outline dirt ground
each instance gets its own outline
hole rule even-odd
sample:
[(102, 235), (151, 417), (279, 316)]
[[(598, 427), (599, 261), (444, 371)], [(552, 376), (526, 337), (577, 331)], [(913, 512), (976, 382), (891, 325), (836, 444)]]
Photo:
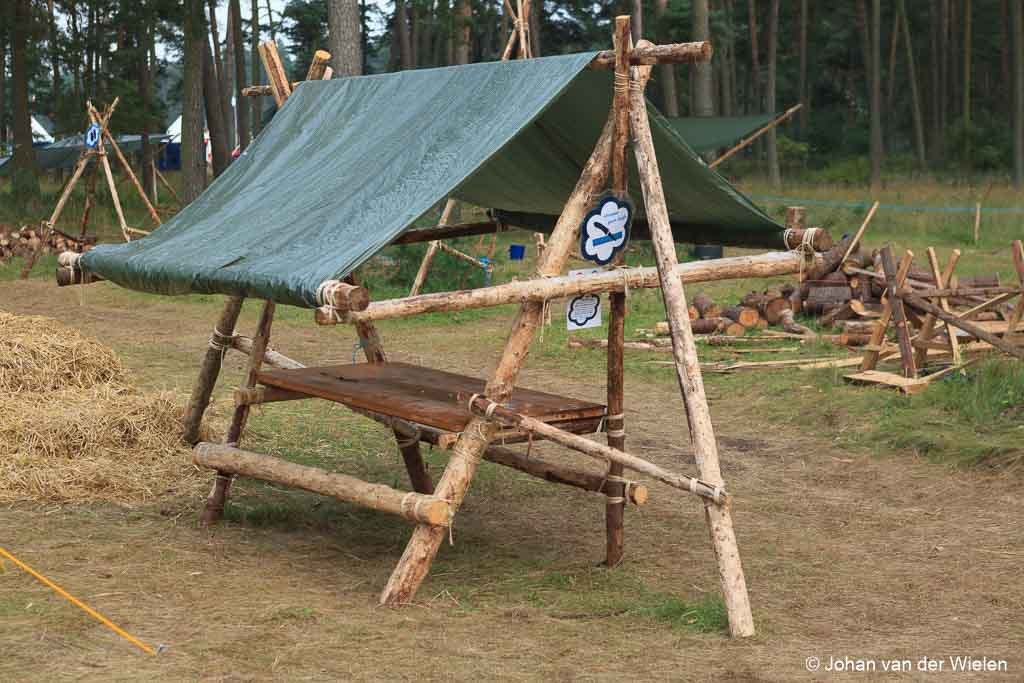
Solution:
[[(170, 648), (159, 656), (146, 656), (9, 563), (0, 575), (0, 680), (102, 679), (323, 680), (420, 679), (774, 681), (832, 678), (806, 669), (808, 657), (875, 660), (877, 673), (843, 673), (842, 678), (873, 680), (893, 677), (882, 672), (881, 659), (964, 656), (1007, 659), (1007, 673), (974, 675), (1024, 681), (1024, 535), (1021, 478), (938, 466), (901, 452), (848, 452), (833, 448), (835, 426), (767, 423), (708, 378), (727, 485), (735, 496), (734, 521), (758, 630), (757, 637), (736, 642), (720, 632), (703, 633), (620, 607), (654, 594), (694, 603), (718, 592), (716, 570), (698, 502), (655, 484), (649, 506), (627, 510), (627, 563), (613, 572), (595, 566), (603, 555), (603, 501), (600, 497), (524, 479), (492, 466), (457, 518), (453, 547), (446, 544), (414, 607), (381, 609), (375, 601), (404, 546), (409, 525), (342, 506), (334, 517), (317, 516), (315, 497), (294, 498), (307, 510), (298, 522), (259, 525), (231, 521), (209, 532), (197, 526), (200, 499), (165, 499), (137, 507), (20, 504), (0, 511), (0, 544), (143, 640)], [(37, 281), (0, 284), (0, 309), (57, 317), (114, 347), (145, 386), (188, 390), (219, 305), (144, 298), (101, 285), (63, 290)], [(485, 377), (494, 361), (507, 321), (490, 319), (444, 328), (382, 326), (391, 357)], [(664, 381), (627, 382), (627, 449), (680, 471), (694, 471), (678, 389), (667, 370)], [(275, 326), (275, 347), (306, 361), (347, 360), (353, 338), (349, 329), (317, 329), (306, 315), (281, 319)], [(535, 357), (520, 384), (590, 399), (602, 399), (603, 378)], [(946, 661), (944, 673), (907, 672), (906, 680), (964, 680)], [(240, 359), (231, 357), (221, 383), (221, 400), (239, 378)], [(250, 332), (256, 312), (247, 309), (239, 331)], [(401, 475), (397, 455), (389, 465)]]

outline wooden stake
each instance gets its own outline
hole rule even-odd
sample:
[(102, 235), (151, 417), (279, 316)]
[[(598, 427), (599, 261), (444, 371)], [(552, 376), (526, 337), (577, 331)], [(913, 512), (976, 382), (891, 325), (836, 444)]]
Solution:
[[(1024, 348), (1019, 347), (1003, 339), (975, 324), (967, 321), (916, 295), (905, 291), (900, 292), (901, 300), (920, 311), (933, 314), (948, 325), (958, 328), (971, 335), (1014, 357), (1024, 360)], [(1007, 330), (1014, 329), (1007, 326)]]
[(980, 237), (981, 215), (981, 203), (977, 201), (976, 206), (974, 225), (974, 244), (978, 244)]
[(1012, 245), (1012, 253), (1014, 266), (1017, 274), (1022, 294), (1016, 303), (1008, 321), (1007, 331), (1004, 335), (1004, 340), (1011, 343), (1015, 342), (1014, 338), (1017, 334), (1017, 328), (1024, 314), (1024, 245), (1021, 240), (1015, 240)]
[[(668, 212), (647, 114), (645, 98), (642, 87), (632, 92), (632, 107), (630, 117), (635, 154), (661, 283), (667, 318), (670, 324), (677, 377), (683, 394), (696, 459), (702, 480), (713, 486), (722, 486), (716, 440), (704, 388), (683, 285), (674, 275), (677, 259)], [(705, 512), (718, 565), (721, 586), (732, 635), (736, 637), (751, 637), (755, 632), (747, 590), (728, 505), (719, 506), (705, 499)], [(633, 77), (643, 86), (650, 75), (650, 68), (638, 68)]]
[[(624, 398), (624, 341), (626, 298), (624, 293), (613, 293), (610, 297), (610, 311), (608, 335), (607, 374), (607, 405), (608, 415), (606, 419), (607, 445), (621, 451), (625, 451)], [(624, 549), (624, 484), (618, 481), (623, 476), (623, 466), (617, 463), (610, 463), (608, 468), (609, 492), (606, 504), (606, 566), (615, 567), (622, 561)]]
[(182, 440), (191, 446), (199, 441), (201, 421), (209, 402), (221, 368), (226, 345), (233, 339), (234, 332), (244, 299), (240, 297), (228, 297), (213, 332), (201, 366), (199, 376), (193, 388), (184, 419)]
[[(961, 254), (960, 250), (954, 249), (951, 254), (944, 273), (940, 271), (937, 255), (933, 247), (928, 247), (927, 254), (938, 288), (944, 288), (952, 277), (955, 268)], [(923, 346), (917, 346), (918, 342), (923, 343), (928, 342), (933, 336), (937, 319), (932, 315), (927, 315), (915, 340), (915, 363), (917, 367), (923, 368), (927, 359), (927, 348)], [(954, 335), (950, 335), (950, 349), (955, 358), (959, 359), (959, 347)], [(960, 364), (958, 359), (955, 364)]]
[(292, 85), (288, 78), (279, 54), (276, 42), (267, 40), (259, 45), (258, 50), (277, 106), (281, 108), (292, 92)]
[[(606, 182), (611, 151), (614, 122), (609, 117), (590, 157), (556, 224), (538, 268), (540, 276), (557, 275), (564, 268), (578, 235), (578, 228), (589, 206), (591, 196), (602, 188)], [(434, 492), (439, 497), (450, 501), (456, 513), (468, 489), (478, 463), (496, 430), (496, 425), (484, 418), (474, 417), (467, 425), (453, 448), (449, 462)], [(418, 525), (400, 560), (381, 595), (381, 604), (394, 605), (411, 601), (422, 582), (445, 536), (444, 528)], [(529, 301), (521, 305), (494, 375), (484, 391), (489, 398), (500, 403), (508, 399), (542, 319), (544, 303)]]
[(613, 96), (613, 109), (615, 121), (615, 136), (612, 155), (612, 190), (620, 198), (625, 198), (627, 190), (628, 172), (626, 164), (626, 149), (629, 137), (629, 101), (630, 67), (629, 60), (632, 47), (631, 30), (631, 18), (628, 14), (615, 17), (613, 40), (616, 57)]
[[(261, 367), (266, 350), (268, 346), (275, 308), (274, 301), (265, 301), (253, 340), (253, 348), (248, 360), (246, 378), (243, 386), (250, 389), (256, 387), (256, 377)], [(202, 525), (208, 526), (218, 522), (222, 517), (232, 478), (232, 473), (228, 471), (218, 471), (201, 518)], [(235, 409), (225, 442), (227, 446), (238, 447), (250, 410), (250, 405), (238, 405)]]
[(317, 50), (314, 55), (306, 76), (306, 80), (320, 80), (324, 79), (326, 72), (329, 67), (331, 56), (329, 52), (322, 50)]

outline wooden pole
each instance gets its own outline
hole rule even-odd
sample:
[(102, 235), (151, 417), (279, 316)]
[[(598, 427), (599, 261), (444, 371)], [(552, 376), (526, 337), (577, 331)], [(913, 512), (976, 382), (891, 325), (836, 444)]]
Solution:
[(898, 287), (897, 270), (891, 247), (887, 245), (881, 251), (882, 266), (885, 274), (887, 291), (886, 292), (888, 302), (892, 312), (892, 319), (895, 324), (897, 340), (900, 349), (901, 367), (904, 376), (910, 378), (916, 377), (917, 372), (914, 357), (914, 350), (910, 340), (907, 318), (903, 302), (898, 295)]
[[(556, 275), (564, 268), (578, 235), (578, 228), (589, 206), (591, 196), (603, 187), (607, 178), (614, 124), (610, 116), (557, 222), (537, 271), (542, 277)], [(439, 497), (450, 501), (456, 513), (467, 491), (479, 461), (496, 431), (496, 425), (485, 419), (474, 416), (464, 429), (453, 449), (448, 464), (434, 492)], [(414, 530), (412, 537), (381, 595), (380, 602), (387, 605), (395, 605), (411, 601), (424, 578), (446, 534), (443, 528), (420, 525)], [(519, 372), (542, 320), (544, 305), (540, 302), (529, 301), (521, 305), (494, 375), (485, 390), (486, 396), (498, 402), (504, 402), (510, 396)]]
[(880, 204), (878, 201), (875, 201), (869, 211), (854, 237), (849, 243), (839, 263), (844, 263), (849, 256), (858, 248), (861, 239), (868, 226), (876, 212)]
[[(419, 294), (425, 282), (430, 267), (440, 245), (440, 240), (435, 240), (430, 242), (426, 253), (421, 263), (416, 276), (409, 296), (415, 296)], [(443, 209), (437, 228), (448, 225), (451, 215), (457, 202), (452, 198), (448, 198)]]
[[(607, 439), (608, 446), (621, 451), (625, 451), (624, 396), (624, 341), (626, 298), (624, 293), (613, 293), (610, 297), (610, 311), (608, 335), (607, 374), (607, 399), (608, 415), (606, 419)], [(623, 465), (610, 462), (608, 469), (609, 494), (606, 503), (606, 566), (615, 567), (622, 561), (624, 552), (624, 531), (625, 487), (622, 481)]]
[(154, 167), (154, 169), (156, 176), (164, 187), (165, 187), (172, 196), (176, 203), (181, 204), (180, 198), (174, 189), (159, 170), (158, 168)]
[(450, 505), (445, 501), (433, 496), (397, 490), (385, 485), (371, 483), (343, 474), (328, 472), (319, 468), (307, 466), (225, 445), (202, 442), (193, 450), (193, 459), (196, 464), (218, 471), (218, 476), (241, 475), (317, 493), (372, 509), (397, 515), (414, 522), (433, 525), (447, 525), (450, 514)]
[(1008, 321), (1007, 331), (1004, 335), (1004, 340), (1011, 343), (1015, 341), (1014, 338), (1017, 334), (1017, 328), (1024, 314), (1024, 243), (1020, 240), (1015, 240), (1012, 244), (1012, 253), (1015, 270), (1017, 274), (1022, 294), (1016, 303)]
[(105, 121), (101, 124), (102, 119), (90, 102), (87, 105), (90, 114), (90, 118), (96, 123), (101, 126), (102, 134), (108, 141), (115, 152), (115, 154), (145, 205), (151, 217), (158, 227), (162, 225), (162, 221), (130, 165), (122, 153), (115, 139), (110, 133)]
[[(885, 334), (892, 317), (892, 296), (883, 303), (882, 313), (879, 318), (860, 366), (861, 371), (873, 370), (877, 365), (881, 352), (881, 348), (885, 340)], [(905, 282), (913, 261), (913, 252), (908, 250), (901, 259), (896, 274), (896, 282), (900, 287)]]
[(709, 164), (709, 168), (715, 168), (729, 158), (747, 147), (760, 137), (772, 129), (785, 121), (802, 108), (802, 103), (798, 103), (749, 136), (745, 138)]
[(980, 237), (981, 215), (981, 203), (977, 201), (976, 206), (973, 235), (974, 237), (974, 244), (978, 244)]
[(260, 44), (258, 50), (277, 106), (281, 108), (292, 92), (292, 84), (288, 79), (275, 42), (270, 40)]
[[(257, 375), (260, 370), (269, 341), (275, 308), (274, 301), (265, 301), (262, 309), (247, 366), (246, 378), (243, 386), (247, 388), (255, 388)], [(203, 525), (207, 526), (218, 522), (222, 517), (232, 478), (232, 473), (228, 471), (218, 471), (201, 519)], [(227, 446), (238, 447), (250, 410), (250, 405), (238, 405), (235, 409), (225, 442)]]
[[(953, 279), (953, 272), (961, 251), (957, 250), (952, 252), (945, 272), (942, 272), (935, 249), (928, 247), (927, 254), (930, 267), (938, 288), (948, 287)], [(949, 330), (948, 338), (953, 365), (960, 365), (962, 361), (961, 353), (957, 336)], [(939, 305), (947, 312), (952, 312), (948, 299), (944, 296), (939, 298)], [(930, 316), (934, 320), (934, 316)]]
[(317, 50), (314, 55), (306, 76), (306, 81), (315, 80), (323, 80), (329, 65), (331, 55), (329, 52), (322, 50)]
[[(941, 271), (935, 249), (930, 246), (927, 250), (929, 262), (936, 280), (936, 286), (940, 288), (945, 287), (952, 277), (955, 268), (961, 254), (960, 250), (954, 249), (951, 254), (945, 270)], [(917, 342), (927, 342), (932, 338), (937, 320), (934, 316), (929, 314), (925, 318), (916, 339)], [(916, 345), (915, 356), (916, 367), (923, 368), (927, 360), (927, 349)], [(950, 335), (951, 352), (954, 358), (954, 364), (959, 364), (959, 346), (955, 339), (955, 335)], [(956, 351), (953, 353), (954, 343)]]
[(950, 326), (956, 327), (1006, 353), (1024, 361), (1024, 348), (1017, 346), (978, 326), (942, 309), (941, 307), (931, 303), (917, 295), (904, 290), (897, 294), (901, 301), (920, 311), (933, 314), (939, 319), (945, 322)]
[(240, 297), (228, 297), (211, 336), (200, 370), (199, 376), (194, 386), (186, 410), (183, 426), (182, 440), (192, 446), (199, 441), (201, 421), (209, 402), (221, 368), (226, 347), (234, 338), (234, 332), (244, 299)]
[(588, 456), (621, 465), (631, 470), (645, 474), (674, 488), (692, 493), (717, 506), (727, 505), (730, 496), (721, 485), (715, 485), (703, 480), (671, 472), (641, 458), (566, 431), (537, 419), (514, 412), (486, 398), (476, 397), (470, 400), (472, 411), (475, 415), (482, 415), (489, 411), (500, 421), (539, 435)]
[[(537, 302), (586, 294), (659, 287), (661, 281), (657, 268), (650, 267), (620, 269), (577, 277), (559, 276), (513, 282), (466, 291), (447, 292), (371, 302), (365, 311), (344, 315), (339, 322), (358, 322), (391, 319), (436, 312), (452, 312), (514, 303)], [(674, 270), (677, 280), (685, 284), (747, 278), (765, 278), (798, 273), (802, 270), (816, 269), (823, 259), (817, 255), (808, 267), (804, 256), (795, 252), (770, 252), (772, 253), (681, 263)]]
[[(674, 275), (677, 264), (676, 250), (649, 123), (643, 89), (650, 74), (650, 68), (639, 68), (633, 74), (642, 86), (631, 93), (632, 107), (630, 118), (634, 147), (658, 270), (660, 275), (667, 318), (670, 325), (677, 378), (681, 387), (690, 428), (690, 435), (701, 479), (710, 485), (720, 487), (724, 484), (720, 471), (716, 440), (704, 388), (683, 285)], [(728, 505), (721, 506), (705, 499), (705, 512), (718, 565), (720, 581), (731, 633), (735, 637), (749, 637), (755, 632), (747, 590)]]

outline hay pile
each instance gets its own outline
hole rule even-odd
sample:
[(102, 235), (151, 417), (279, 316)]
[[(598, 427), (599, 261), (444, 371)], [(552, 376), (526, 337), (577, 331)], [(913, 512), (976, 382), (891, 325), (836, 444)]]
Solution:
[(20, 317), (0, 312), (0, 502), (27, 500), (51, 502), (112, 502), (129, 505), (167, 494), (193, 492), (203, 487), (191, 462), (189, 450), (178, 442), (184, 400), (167, 392), (145, 393), (135, 390), (113, 351), (50, 318)]

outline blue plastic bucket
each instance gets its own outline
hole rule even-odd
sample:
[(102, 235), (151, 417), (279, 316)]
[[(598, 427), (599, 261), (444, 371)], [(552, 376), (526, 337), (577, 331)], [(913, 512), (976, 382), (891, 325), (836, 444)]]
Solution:
[(521, 244), (509, 244), (509, 258), (514, 261), (523, 260), (526, 252), (526, 246)]

